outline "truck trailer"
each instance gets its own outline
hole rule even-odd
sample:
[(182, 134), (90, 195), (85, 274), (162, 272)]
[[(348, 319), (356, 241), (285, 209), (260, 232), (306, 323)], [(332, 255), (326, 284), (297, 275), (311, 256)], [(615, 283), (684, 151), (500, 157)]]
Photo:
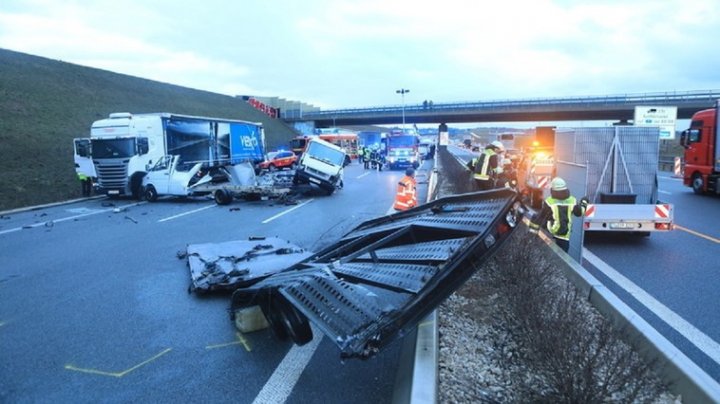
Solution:
[(247, 159), (247, 150), (251, 149), (257, 151), (257, 162), (262, 160), (262, 145), (264, 141), (264, 134), (261, 124), (237, 120), (203, 117), (166, 113), (134, 114), (124, 112), (110, 114), (109, 118), (96, 121), (91, 126), (90, 139), (93, 165), (97, 174), (96, 192), (112, 196), (131, 195), (138, 198), (142, 195), (142, 182), (149, 169), (166, 156), (179, 156), (181, 165), (190, 167), (197, 163), (203, 163), (207, 168), (238, 163)]
[(612, 127), (556, 129), (554, 155), (558, 177), (563, 177), (571, 185), (570, 190), (576, 197), (587, 196), (590, 201), (586, 211), (583, 223), (585, 231), (611, 231), (632, 233), (648, 236), (651, 232), (672, 230), (674, 205), (658, 201), (658, 185), (657, 176), (659, 152), (659, 127), (616, 126)]
[(685, 149), (684, 155), (683, 182), (685, 186), (691, 187), (696, 194), (720, 194), (720, 137), (717, 130), (720, 125), (720, 100), (718, 100), (713, 108), (700, 111), (692, 116), (690, 127), (681, 134), (681, 144)]

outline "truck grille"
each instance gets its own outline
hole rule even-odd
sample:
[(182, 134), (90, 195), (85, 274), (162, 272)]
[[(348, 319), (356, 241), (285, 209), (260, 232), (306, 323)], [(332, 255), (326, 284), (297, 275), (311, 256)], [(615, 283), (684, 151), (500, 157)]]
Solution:
[(330, 176), (325, 173), (322, 172), (317, 170), (310, 167), (305, 167), (305, 171), (309, 174), (318, 178), (324, 179), (325, 180), (329, 179)]
[(128, 169), (128, 165), (126, 161), (105, 163), (96, 161), (95, 164), (96, 170), (98, 177), (98, 183), (101, 188), (106, 189), (110, 189), (125, 190), (128, 176), (127, 173)]

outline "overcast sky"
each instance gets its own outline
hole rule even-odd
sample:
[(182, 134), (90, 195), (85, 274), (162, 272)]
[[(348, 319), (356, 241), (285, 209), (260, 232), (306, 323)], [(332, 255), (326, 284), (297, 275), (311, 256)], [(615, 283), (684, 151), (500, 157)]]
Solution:
[(186, 1), (168, 0), (79, 0), (3, 0), (0, 4), (0, 47), (55, 59), (222, 94), (276, 96), (310, 103), (325, 109), (402, 104), (397, 89), (409, 89), (404, 103), (445, 102), (720, 89), (720, 0), (598, 0), (592, 1), (546, 0), (511, 1), (449, 0), (426, 2), (411, 0)]

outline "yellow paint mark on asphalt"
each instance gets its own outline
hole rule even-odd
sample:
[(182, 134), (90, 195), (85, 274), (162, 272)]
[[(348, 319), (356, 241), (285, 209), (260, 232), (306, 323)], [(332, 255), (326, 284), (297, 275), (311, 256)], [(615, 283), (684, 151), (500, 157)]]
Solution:
[(109, 372), (93, 369), (75, 367), (74, 365), (66, 365), (65, 369), (79, 372), (120, 378), (133, 371), (157, 359), (162, 356), (171, 351), (171, 348), (168, 348), (156, 355), (128, 369), (121, 372)]
[(246, 350), (246, 351), (251, 352), (251, 348), (248, 342), (240, 332), (236, 332), (236, 336), (239, 340), (226, 343), (210, 345), (206, 346), (206, 349), (212, 349), (221, 348), (234, 345), (243, 345)]
[(687, 232), (691, 234), (719, 244), (720, 244), (720, 239), (697, 232), (684, 227), (676, 224), (674, 224), (674, 228), (680, 230)]

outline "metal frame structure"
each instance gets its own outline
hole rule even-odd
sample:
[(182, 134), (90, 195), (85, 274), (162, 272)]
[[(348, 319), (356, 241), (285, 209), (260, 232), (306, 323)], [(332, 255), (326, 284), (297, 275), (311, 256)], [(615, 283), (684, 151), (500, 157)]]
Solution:
[(232, 295), (231, 312), (259, 304), (274, 333), (280, 338), (289, 338), (299, 346), (312, 340), (311, 322), (339, 346), (342, 357), (368, 358), (377, 353), (383, 346), (404, 335), (466, 281), (503, 243), (510, 235), (518, 222), (521, 211), (517, 193), (509, 188), (442, 198), (409, 210), (365, 222), (322, 251), (286, 269), (238, 289)]

